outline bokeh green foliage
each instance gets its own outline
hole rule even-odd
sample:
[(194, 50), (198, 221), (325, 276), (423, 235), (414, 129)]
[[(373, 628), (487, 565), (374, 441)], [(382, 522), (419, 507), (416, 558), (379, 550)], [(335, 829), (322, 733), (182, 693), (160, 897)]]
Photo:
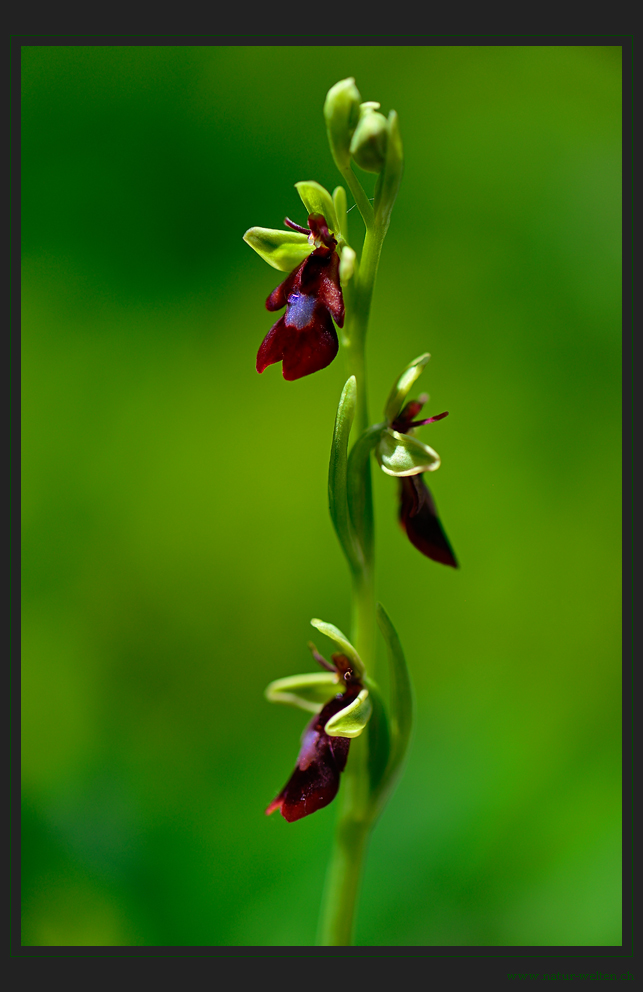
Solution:
[[(286, 384), (276, 366), (257, 377), (254, 356), (273, 319), (262, 303), (279, 278), (241, 241), (246, 228), (305, 221), (294, 183), (312, 178), (332, 190), (339, 180), (327, 146), (322, 108), (329, 86), (354, 75), (363, 98), (399, 112), (406, 169), (382, 257), (368, 344), (372, 420), (379, 420), (395, 373), (424, 350), (433, 355), (420, 385), (432, 394), (426, 415), (449, 409), (449, 418), (418, 432), (443, 458), (429, 482), (462, 568), (457, 573), (424, 559), (404, 538), (395, 520), (397, 481), (375, 471), (377, 590), (402, 640), (417, 694), (416, 727), (405, 774), (372, 837), (356, 936), (365, 945), (615, 945), (620, 939), (620, 48), (574, 46), (157, 47), (28, 47), (23, 50), (23, 942), (32, 945), (304, 945), (312, 942), (336, 810), (331, 806), (294, 825), (262, 813), (292, 771), (305, 715), (265, 703), (266, 683), (310, 668), (309, 619), (320, 615), (349, 630), (349, 582), (327, 511), (326, 473), (336, 404), (346, 376), (341, 356), (324, 372)], [(350, 211), (351, 244), (360, 244), (360, 221)], [(385, 681), (384, 644), (376, 677)]]

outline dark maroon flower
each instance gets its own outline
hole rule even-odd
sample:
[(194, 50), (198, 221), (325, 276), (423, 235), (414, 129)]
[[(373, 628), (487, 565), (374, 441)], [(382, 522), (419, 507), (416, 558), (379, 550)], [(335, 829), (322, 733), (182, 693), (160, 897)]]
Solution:
[[(400, 478), (400, 505), (399, 516), (400, 522), (412, 544), (424, 555), (437, 562), (457, 568), (458, 564), (452, 548), (440, 521), (433, 498), (423, 479), (423, 473)], [(408, 402), (391, 426), (394, 431), (404, 434), (413, 428), (440, 420), (447, 416), (448, 412), (419, 421), (415, 420), (427, 399), (421, 396), (420, 400)]]
[(331, 655), (335, 666), (331, 666), (315, 653), (315, 657), (331, 669), (342, 673), (347, 689), (331, 699), (311, 721), (304, 732), (295, 770), (285, 786), (265, 811), (268, 816), (279, 808), (287, 822), (293, 822), (326, 806), (334, 799), (339, 789), (340, 773), (345, 769), (351, 738), (329, 736), (324, 729), (330, 719), (356, 699), (363, 687), (349, 666), (348, 658), (340, 654)]
[(332, 319), (342, 328), (344, 320), (344, 306), (339, 277), (339, 257), (336, 250), (337, 242), (330, 232), (322, 214), (311, 214), (308, 219), (309, 232), (286, 218), (286, 226), (303, 233), (312, 233), (317, 247), (270, 295), (266, 301), (266, 308), (271, 312), (286, 307), (286, 312), (272, 327), (259, 348), (256, 365), (257, 370), (260, 374), (270, 365), (282, 360), (283, 378), (291, 381), (325, 368), (338, 352), (338, 340)]

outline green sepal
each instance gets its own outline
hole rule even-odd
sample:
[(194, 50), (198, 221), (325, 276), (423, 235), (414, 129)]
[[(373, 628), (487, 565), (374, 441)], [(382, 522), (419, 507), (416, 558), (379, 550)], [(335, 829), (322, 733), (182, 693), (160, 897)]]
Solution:
[(346, 382), (339, 401), (335, 423), (329, 466), (328, 486), (329, 508), (331, 518), (341, 546), (352, 570), (356, 575), (363, 566), (363, 559), (350, 524), (347, 495), (347, 450), (350, 432), (354, 417), (356, 402), (356, 378), (352, 375)]
[(392, 388), (385, 405), (385, 418), (389, 424), (395, 420), (403, 408), (406, 398), (413, 384), (421, 374), (431, 357), (429, 353), (424, 353), (409, 363), (400, 375)]
[(388, 119), (388, 137), (386, 147), (385, 163), (377, 184), (374, 207), (376, 220), (385, 231), (388, 227), (391, 213), (400, 185), (403, 167), (403, 152), (397, 113), (391, 110)]
[(340, 233), (333, 200), (330, 194), (325, 188), (315, 181), (302, 181), (295, 184), (297, 190), (309, 216), (313, 214), (323, 214), (329, 229), (333, 233)]
[(411, 733), (413, 718), (413, 692), (409, 674), (404, 655), (397, 633), (381, 603), (377, 603), (377, 622), (386, 643), (389, 663), (389, 686), (390, 752), (386, 768), (382, 776), (374, 796), (376, 814), (381, 812), (399, 775), (406, 753)]
[(328, 91), (323, 108), (331, 151), (340, 170), (348, 167), (350, 162), (350, 155), (349, 150), (351, 138), (358, 121), (361, 96), (356, 86), (354, 77), (349, 77), (338, 82)]
[(347, 197), (345, 189), (341, 186), (337, 186), (334, 190), (332, 196), (338, 227), (337, 232), (344, 241), (348, 242), (347, 207)]
[(279, 679), (272, 682), (265, 688), (265, 696), (268, 701), (289, 705), (314, 713), (319, 713), (324, 705), (339, 691), (339, 677), (331, 672), (320, 672), (292, 676)]
[(248, 244), (269, 264), (276, 269), (286, 272), (290, 272), (297, 268), (305, 258), (309, 256), (314, 248), (306, 235), (292, 230), (283, 230), (267, 229), (260, 227), (253, 227), (244, 234), (243, 239)]
[(364, 676), (364, 666), (362, 661), (354, 647), (342, 632), (337, 627), (314, 617), (310, 622), (312, 626), (319, 630), (337, 644), (340, 648), (343, 654), (352, 662), (355, 673), (359, 677)]
[(402, 434), (389, 428), (383, 433), (375, 451), (376, 457), (382, 469), (386, 474), (396, 477), (412, 476), (427, 471), (435, 471), (440, 465), (440, 457), (434, 450), (409, 434)]
[(339, 737), (354, 738), (360, 736), (364, 730), (372, 714), (372, 705), (368, 689), (362, 689), (356, 699), (343, 709), (333, 715), (324, 727), (325, 733), (332, 737)]

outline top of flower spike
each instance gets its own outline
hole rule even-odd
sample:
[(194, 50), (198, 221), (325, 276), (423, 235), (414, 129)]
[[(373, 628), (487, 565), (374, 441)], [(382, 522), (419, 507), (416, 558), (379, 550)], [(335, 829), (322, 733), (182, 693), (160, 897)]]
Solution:
[(363, 102), (352, 76), (335, 83), (328, 92), (324, 107), (324, 113), (330, 147), (336, 164), (352, 186), (348, 173), (351, 167), (351, 159), (361, 168), (368, 172), (379, 174), (373, 207), (365, 199), (358, 205), (367, 227), (375, 220), (382, 230), (386, 230), (390, 221), (391, 212), (399, 189), (403, 166), (403, 151), (397, 115), (392, 109), (387, 118), (379, 112), (380, 103), (373, 101)]

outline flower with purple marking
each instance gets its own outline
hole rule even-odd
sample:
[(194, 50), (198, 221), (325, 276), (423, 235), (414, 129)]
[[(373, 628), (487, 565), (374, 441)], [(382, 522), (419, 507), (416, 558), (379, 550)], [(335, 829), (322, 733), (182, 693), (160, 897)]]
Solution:
[(309, 235), (316, 246), (312, 252), (270, 295), (266, 301), (266, 308), (271, 312), (286, 307), (286, 311), (268, 332), (258, 351), (256, 367), (259, 374), (272, 364), (281, 361), (285, 380), (294, 380), (325, 368), (334, 358), (338, 350), (338, 341), (333, 321), (342, 328), (344, 320), (344, 306), (339, 275), (339, 256), (336, 250), (337, 240), (329, 231), (325, 218), (320, 214), (311, 214), (308, 219), (309, 232), (286, 218), (285, 223), (292, 230)]
[[(266, 696), (270, 701), (291, 704), (315, 713), (304, 731), (295, 769), (284, 787), (266, 809), (268, 815), (279, 809), (287, 822), (294, 822), (328, 805), (336, 796), (340, 783), (340, 776), (346, 765), (351, 739), (362, 733), (372, 713), (369, 690), (365, 688), (358, 657), (348, 643), (347, 648), (354, 653), (352, 659), (342, 652), (333, 653), (331, 664), (310, 644), (313, 656), (326, 671), (318, 674), (295, 676), (277, 680), (267, 687)], [(322, 625), (331, 631), (331, 637), (336, 629), (329, 625)], [(336, 694), (329, 698), (334, 689)]]
[(284, 379), (294, 380), (320, 370), (330, 364), (338, 351), (338, 339), (334, 323), (341, 328), (344, 322), (344, 303), (341, 284), (352, 277), (356, 263), (355, 254), (345, 239), (346, 195), (343, 187), (337, 187), (332, 195), (316, 181), (303, 181), (295, 184), (307, 213), (307, 227), (303, 227), (286, 218), (284, 222), (287, 231), (255, 227), (245, 232), (244, 239), (268, 264), (289, 274), (266, 299), (266, 308), (271, 311), (287, 309), (264, 338), (257, 355), (256, 368), (261, 373), (270, 365), (281, 361)]

